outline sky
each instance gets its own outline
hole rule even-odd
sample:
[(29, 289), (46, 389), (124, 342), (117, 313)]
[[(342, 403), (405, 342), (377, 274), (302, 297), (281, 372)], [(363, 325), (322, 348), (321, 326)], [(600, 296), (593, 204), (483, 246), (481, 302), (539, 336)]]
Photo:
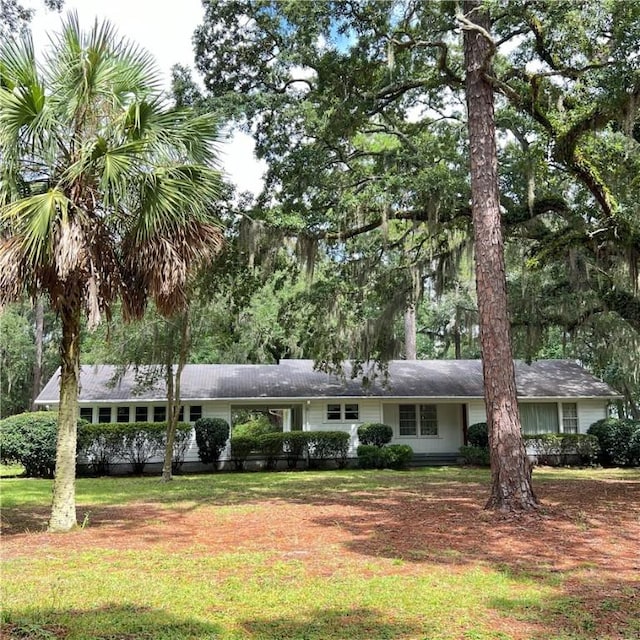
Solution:
[[(31, 25), (36, 50), (43, 50), (48, 44), (47, 33), (58, 31), (66, 11), (76, 11), (82, 28), (89, 29), (96, 18), (108, 20), (117, 27), (118, 33), (143, 47), (153, 54), (168, 88), (170, 81), (170, 68), (177, 63), (193, 66), (192, 34), (204, 15), (201, 0), (180, 0), (176, 2), (157, 0), (66, 0), (62, 14), (46, 9), (42, 0), (25, 0), (24, 5), (36, 9)], [(255, 159), (253, 152), (254, 147), (252, 139), (244, 133), (234, 133), (232, 138), (221, 146), (222, 164), (225, 172), (241, 191), (251, 191), (256, 194), (261, 188), (261, 177), (265, 167)]]

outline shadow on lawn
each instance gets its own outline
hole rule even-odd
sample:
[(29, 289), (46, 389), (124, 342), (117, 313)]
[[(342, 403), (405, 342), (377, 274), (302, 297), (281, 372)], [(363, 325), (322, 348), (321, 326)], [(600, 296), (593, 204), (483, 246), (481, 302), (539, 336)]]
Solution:
[(400, 620), (389, 620), (389, 616), (383, 616), (377, 611), (365, 608), (345, 608), (343, 609), (319, 609), (302, 614), (298, 617), (289, 617), (257, 619), (242, 621), (243, 637), (250, 639), (307, 640), (368, 640), (374, 639), (415, 637), (429, 638), (428, 630)]
[(163, 610), (146, 607), (129, 606), (125, 604), (110, 604), (93, 609), (49, 609), (4, 611), (0, 631), (0, 637), (7, 640), (57, 640), (61, 639), (90, 640), (214, 640), (220, 637), (220, 627), (194, 620), (174, 617)]

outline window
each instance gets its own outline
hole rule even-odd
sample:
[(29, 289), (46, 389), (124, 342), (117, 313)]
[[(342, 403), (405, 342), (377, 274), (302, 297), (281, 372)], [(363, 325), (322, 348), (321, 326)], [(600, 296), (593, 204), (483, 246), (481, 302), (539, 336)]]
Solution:
[(98, 420), (99, 423), (111, 423), (111, 407), (99, 407)]
[(359, 420), (359, 404), (344, 404), (344, 419), (347, 420), (355, 420), (355, 421)]
[(148, 422), (148, 407), (144, 406), (135, 406), (135, 422)]
[(558, 407), (556, 403), (524, 403), (519, 406), (523, 433), (529, 435), (534, 435), (546, 433), (558, 433), (559, 429)]
[(578, 422), (577, 403), (562, 403), (562, 432), (572, 434), (578, 433)]
[(161, 422), (166, 421), (166, 406), (155, 406), (153, 409), (153, 422)]
[(399, 407), (399, 436), (416, 436), (416, 405), (407, 405), (401, 404)]
[(180, 406), (179, 411), (178, 421), (181, 422), (185, 421), (184, 420), (184, 406)]
[(359, 421), (359, 405), (356, 403), (348, 403), (344, 404), (336, 403), (327, 404), (327, 421), (338, 421), (342, 420), (347, 421)]
[(129, 408), (128, 406), (126, 407), (118, 407), (117, 410), (117, 422), (120, 423), (124, 423), (129, 422)]
[[(427, 405), (401, 404), (399, 407), (399, 436), (438, 436), (437, 405)], [(418, 429), (418, 415), (419, 417), (419, 432)]]
[(81, 419), (91, 423), (93, 420), (93, 409), (90, 407), (81, 407), (80, 410), (80, 417)]
[(420, 405), (420, 435), (425, 436), (437, 436), (438, 432), (437, 409), (436, 405)]
[(190, 420), (191, 422), (195, 422), (200, 419), (202, 418), (202, 406), (191, 406), (190, 409)]
[(327, 404), (327, 420), (332, 421), (341, 420), (341, 404)]

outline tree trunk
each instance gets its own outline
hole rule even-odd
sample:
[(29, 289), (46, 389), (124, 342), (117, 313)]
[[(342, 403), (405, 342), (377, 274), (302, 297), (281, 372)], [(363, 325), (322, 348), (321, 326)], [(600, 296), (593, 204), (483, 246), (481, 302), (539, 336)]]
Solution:
[(523, 444), (515, 384), (515, 378), (507, 304), (504, 252), (500, 217), (493, 95), (492, 86), (485, 76), (491, 54), (491, 45), (475, 26), (480, 27), (487, 35), (490, 29), (489, 15), (480, 5), (479, 0), (466, 0), (464, 6), (466, 19), (470, 24), (464, 26), (464, 46), (466, 73), (466, 88), (471, 166), (471, 186), (477, 292), (486, 408), (487, 412), (492, 480), (491, 495), (485, 508), (506, 511), (524, 511), (536, 508), (537, 501), (532, 489), (530, 464)]
[(42, 298), (39, 296), (35, 302), (35, 356), (33, 368), (33, 381), (30, 411), (35, 411), (35, 401), (42, 388), (42, 372), (43, 350), (44, 316), (44, 306)]
[(190, 328), (190, 319), (188, 309), (181, 316), (180, 346), (177, 369), (174, 377), (173, 362), (167, 362), (167, 386), (168, 416), (166, 442), (162, 474), (162, 482), (172, 481), (173, 451), (181, 401), (181, 376), (187, 361), (191, 339)]
[(411, 303), (405, 311), (404, 318), (405, 348), (405, 360), (417, 360), (417, 341), (416, 337), (417, 333), (416, 318), (416, 308), (415, 303)]
[(56, 452), (56, 461), (52, 508), (48, 529), (52, 532), (64, 532), (69, 531), (77, 526), (75, 498), (76, 454), (77, 440), (79, 369), (80, 325), (80, 301), (76, 304), (72, 303), (61, 311), (62, 331), (61, 354), (60, 395)]

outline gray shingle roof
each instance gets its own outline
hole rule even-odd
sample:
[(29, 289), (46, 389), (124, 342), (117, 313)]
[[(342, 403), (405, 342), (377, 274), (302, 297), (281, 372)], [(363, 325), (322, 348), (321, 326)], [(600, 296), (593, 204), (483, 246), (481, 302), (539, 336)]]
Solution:
[[(379, 397), (483, 398), (482, 364), (480, 360), (449, 360), (395, 361), (389, 362), (389, 377), (386, 384), (380, 378), (364, 388), (360, 379), (349, 379), (350, 367), (345, 367), (346, 379), (313, 370), (312, 360), (283, 360), (277, 365), (227, 364), (187, 365), (182, 375), (181, 392), (183, 400), (272, 398)], [(540, 360), (529, 365), (523, 362), (516, 362), (516, 373), (518, 396), (532, 398), (594, 397), (611, 398), (619, 396), (615, 391), (574, 362), (565, 360)], [(143, 400), (159, 400), (165, 398), (164, 385), (160, 382), (150, 389), (138, 389), (132, 369), (128, 371), (120, 381), (113, 383), (116, 367), (108, 365), (86, 365), (82, 367), (80, 402), (97, 402)], [(50, 404), (58, 402), (59, 369), (45, 387), (37, 399), (37, 404)]]

